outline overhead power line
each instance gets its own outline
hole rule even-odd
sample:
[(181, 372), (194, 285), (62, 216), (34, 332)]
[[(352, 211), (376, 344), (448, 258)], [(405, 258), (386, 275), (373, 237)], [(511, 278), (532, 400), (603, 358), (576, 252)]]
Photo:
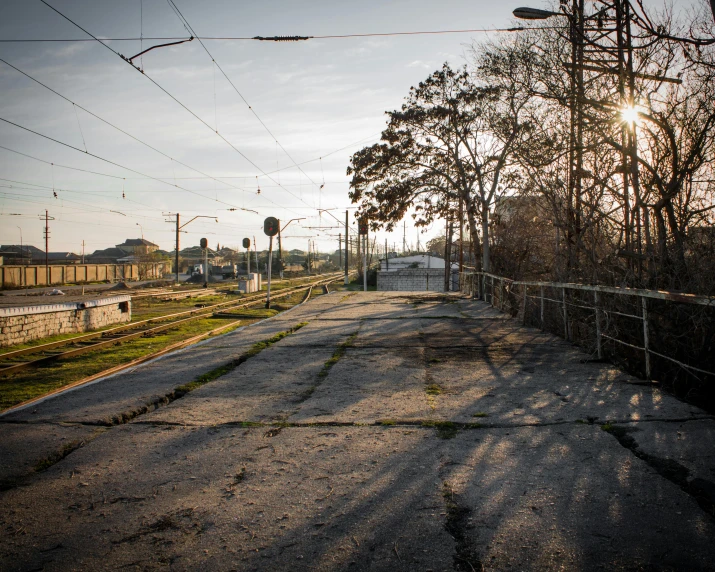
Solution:
[[(244, 189), (235, 186), (220, 180), (204, 172), (178, 160), (148, 143), (142, 140), (72, 100), (29, 74), (3, 59), (0, 57), (0, 61), (39, 85), (61, 98), (82, 110), (112, 128), (118, 131), (144, 146), (178, 164), (207, 178), (244, 192), (249, 192)], [(111, 177), (113, 175), (103, 175)]]
[(262, 174), (266, 176), (289, 194), (300, 201), (309, 206), (302, 198), (283, 187), (256, 164), (227, 139), (176, 97), (146, 73), (135, 66), (130, 62), (125, 57), (103, 41), (55, 8), (44, 0), (40, 1), (66, 20), (82, 31), (127, 63), (133, 68), (139, 72), (163, 92), (204, 125), (219, 137), (235, 151), (240, 156)]
[(174, 10), (180, 20), (192, 37), (196, 37), (203, 48), (216, 66), (240, 98), (252, 113), (265, 130), (276, 143), (295, 166), (316, 187), (319, 185), (309, 177), (278, 140), (276, 136), (271, 131), (255, 110), (249, 103), (244, 96), (238, 89), (211, 53), (203, 42), (197, 35), (195, 31), (188, 21), (183, 15), (173, 0), (167, 0), (169, 4)]
[(53, 138), (8, 120), (4, 118), (0, 117), (0, 121), (31, 133), (69, 148), (102, 161), (142, 176), (162, 183), (204, 198), (241, 210), (248, 210), (215, 198), (208, 197), (197, 192), (163, 180), (146, 174), (126, 166), (81, 149), (70, 144)]
[[(338, 39), (372, 37), (430, 35), (477, 33), (507, 32), (522, 31), (526, 29), (554, 29), (553, 25), (543, 27), (535, 27), (483, 28), (425, 31), (343, 34), (304, 36), (195, 36), (196, 39), (209, 41), (214, 40), (224, 41), (228, 40), (245, 41), (276, 41), (280, 42), (291, 41), (301, 41), (313, 39)], [(33, 42), (90, 42), (95, 40), (87, 38), (71, 38), (67, 39), (2, 39), (0, 42), (14, 43)], [(175, 37), (123, 37), (121, 38), (103, 38), (104, 41), (138, 41), (142, 40), (159, 41), (185, 40), (187, 38)]]

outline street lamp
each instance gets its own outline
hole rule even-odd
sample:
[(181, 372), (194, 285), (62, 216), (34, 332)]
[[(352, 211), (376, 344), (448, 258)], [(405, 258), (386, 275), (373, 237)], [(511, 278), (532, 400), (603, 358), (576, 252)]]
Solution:
[(551, 11), (527, 7), (520, 7), (513, 10), (513, 14), (517, 19), (532, 20), (543, 20), (554, 16), (565, 15), (560, 13)]
[(139, 226), (140, 226), (141, 234), (142, 241), (144, 239), (143, 230), (143, 228), (141, 224), (139, 223), (134, 223)]
[(542, 20), (557, 16), (565, 16), (569, 21), (569, 40), (571, 44), (571, 57), (569, 107), (570, 115), (568, 195), (567, 214), (568, 258), (567, 269), (574, 263), (571, 247), (574, 238), (572, 232), (577, 235), (581, 232), (581, 207), (583, 156), (583, 121), (582, 102), (584, 98), (584, 42), (585, 24), (583, 10), (583, 0), (573, 0), (572, 13), (568, 12), (566, 7), (567, 3), (562, 1), (561, 7), (564, 12), (556, 12), (526, 7), (521, 7), (514, 10), (513, 15), (517, 18), (529, 20)]

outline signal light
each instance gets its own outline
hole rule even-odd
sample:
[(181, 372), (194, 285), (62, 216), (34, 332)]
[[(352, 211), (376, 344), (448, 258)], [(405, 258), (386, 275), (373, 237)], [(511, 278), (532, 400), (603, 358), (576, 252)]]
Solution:
[(359, 231), (359, 235), (367, 235), (368, 233), (368, 220), (365, 216), (359, 220), (358, 227)]
[(251, 245), (251, 242), (249, 238), (244, 238), (242, 242), (243, 247), (247, 249), (249, 249)]
[(267, 217), (264, 222), (264, 233), (268, 236), (272, 237), (278, 235), (279, 225), (279, 221), (274, 217)]
[(200, 241), (200, 246), (202, 249), (206, 249), (208, 246), (208, 242), (206, 238), (201, 238)]

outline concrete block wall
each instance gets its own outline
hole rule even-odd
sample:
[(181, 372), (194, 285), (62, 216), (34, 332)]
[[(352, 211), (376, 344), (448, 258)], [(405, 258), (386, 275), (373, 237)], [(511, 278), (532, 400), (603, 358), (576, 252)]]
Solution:
[(377, 273), (377, 291), (423, 291), (444, 292), (444, 269), (432, 269), (420, 268), (418, 269), (407, 269), (391, 271), (381, 271)]
[(66, 303), (36, 306), (0, 308), (0, 347), (7, 347), (60, 334), (87, 332), (110, 325), (129, 322), (131, 318), (131, 296), (123, 295), (104, 299), (78, 303)]
[(93, 264), (49, 265), (49, 275), (45, 265), (19, 266), (8, 266), (0, 265), (0, 289), (31, 287), (36, 286), (61, 285), (72, 283), (149, 279), (160, 278), (170, 270), (170, 263), (160, 263), (122, 264)]

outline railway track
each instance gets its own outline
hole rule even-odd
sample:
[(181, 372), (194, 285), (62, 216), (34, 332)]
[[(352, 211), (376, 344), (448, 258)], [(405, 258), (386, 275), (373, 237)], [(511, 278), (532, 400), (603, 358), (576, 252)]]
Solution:
[[(4, 377), (20, 371), (49, 363), (53, 361), (68, 359), (92, 351), (127, 342), (137, 338), (155, 335), (160, 332), (190, 321), (214, 316), (221, 317), (231, 317), (217, 315), (217, 311), (224, 312), (228, 310), (245, 308), (263, 303), (266, 294), (260, 293), (242, 299), (218, 303), (195, 309), (170, 314), (119, 326), (102, 331), (78, 336), (68, 339), (0, 354), (0, 377)], [(271, 299), (279, 299), (307, 289), (303, 302), (308, 299), (313, 287), (324, 286), (342, 275), (335, 272), (310, 283), (284, 289), (272, 294)], [(228, 328), (240, 321), (236, 321), (211, 331), (213, 333)]]

